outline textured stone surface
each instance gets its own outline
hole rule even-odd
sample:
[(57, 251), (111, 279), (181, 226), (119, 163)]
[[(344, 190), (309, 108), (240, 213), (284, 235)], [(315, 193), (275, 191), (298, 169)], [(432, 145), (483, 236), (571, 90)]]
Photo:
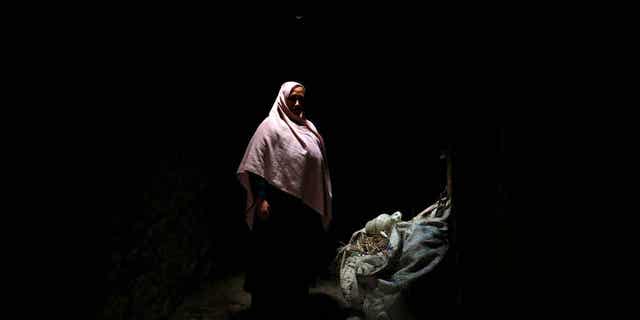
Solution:
[(167, 319), (186, 296), (198, 288), (200, 284), (217, 269), (216, 245), (219, 241), (213, 238), (214, 223), (207, 208), (207, 181), (197, 170), (188, 168), (177, 168), (171, 170), (155, 172), (151, 174), (152, 182), (144, 191), (144, 205), (140, 215), (134, 216), (114, 215), (111, 222), (110, 235), (111, 264), (107, 271), (108, 290), (101, 313), (103, 319)]
[[(213, 281), (205, 288), (187, 298), (170, 320), (181, 320), (185, 319), (202, 320), (244, 320), (253, 319), (250, 314), (251, 296), (242, 289), (244, 278), (243, 274), (235, 274), (224, 279)], [(346, 319), (350, 316), (356, 316), (347, 309), (345, 301), (334, 277), (329, 277), (318, 281), (316, 286), (310, 289), (311, 305), (307, 314), (301, 314), (299, 319), (328, 319), (337, 320)], [(274, 294), (278, 293), (274, 289)]]

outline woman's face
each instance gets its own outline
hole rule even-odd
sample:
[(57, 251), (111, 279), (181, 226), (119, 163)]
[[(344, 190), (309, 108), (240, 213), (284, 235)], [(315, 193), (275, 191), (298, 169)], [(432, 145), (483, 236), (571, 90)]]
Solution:
[(286, 100), (287, 106), (292, 113), (300, 117), (304, 109), (304, 97), (305, 95), (303, 87), (297, 86), (292, 90), (290, 95)]

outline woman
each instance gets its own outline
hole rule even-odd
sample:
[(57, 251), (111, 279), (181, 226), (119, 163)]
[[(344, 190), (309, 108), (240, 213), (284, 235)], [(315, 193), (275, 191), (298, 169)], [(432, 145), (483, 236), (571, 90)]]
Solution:
[[(331, 207), (332, 193), (324, 141), (311, 121), (305, 117), (304, 108), (305, 87), (296, 82), (286, 82), (282, 86), (268, 116), (259, 126), (249, 143), (237, 172), (240, 181), (247, 193), (246, 210), (246, 221), (252, 233), (252, 253), (245, 283), (245, 289), (252, 294), (252, 308), (260, 313), (268, 314), (287, 306), (305, 307), (309, 286), (319, 271), (324, 267), (321, 244), (332, 218)], [(301, 253), (298, 249), (301, 245), (305, 248)]]

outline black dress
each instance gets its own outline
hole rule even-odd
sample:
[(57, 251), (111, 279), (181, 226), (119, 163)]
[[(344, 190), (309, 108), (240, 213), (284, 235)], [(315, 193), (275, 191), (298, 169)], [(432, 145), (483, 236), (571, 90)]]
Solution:
[(260, 195), (268, 201), (271, 209), (270, 217), (265, 220), (255, 217), (253, 226), (250, 255), (245, 281), (245, 290), (252, 294), (252, 308), (262, 313), (275, 312), (280, 316), (286, 316), (281, 313), (296, 313), (300, 310), (290, 310), (294, 307), (302, 310), (307, 302), (309, 286), (314, 282), (319, 273), (328, 267), (323, 256), (323, 244), (327, 238), (321, 223), (320, 215), (297, 198), (272, 186), (259, 176), (250, 173), (251, 183), (254, 189), (254, 194)]

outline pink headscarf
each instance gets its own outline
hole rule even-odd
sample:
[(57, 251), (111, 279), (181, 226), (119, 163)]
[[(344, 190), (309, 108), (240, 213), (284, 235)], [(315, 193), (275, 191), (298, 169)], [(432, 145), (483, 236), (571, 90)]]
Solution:
[(327, 230), (332, 217), (331, 206), (332, 197), (331, 184), (323, 139), (311, 121), (307, 120), (302, 112), (300, 118), (292, 113), (286, 105), (286, 101), (295, 87), (305, 87), (296, 82), (286, 82), (282, 86), (269, 114), (259, 126), (250, 141), (237, 172), (239, 180), (247, 192), (246, 209), (246, 222), (252, 230), (256, 207), (248, 173), (250, 172), (262, 177), (273, 186), (300, 199), (308, 206), (320, 214), (323, 227)]

